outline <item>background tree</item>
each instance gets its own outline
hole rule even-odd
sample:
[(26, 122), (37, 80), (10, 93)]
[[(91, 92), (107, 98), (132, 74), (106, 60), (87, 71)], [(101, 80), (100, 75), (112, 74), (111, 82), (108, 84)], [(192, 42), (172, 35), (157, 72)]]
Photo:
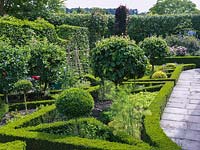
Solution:
[(164, 14), (174, 14), (191, 13), (198, 13), (200, 12), (196, 7), (196, 3), (195, 5), (192, 1), (188, 0), (158, 0), (156, 4), (151, 8), (150, 9), (150, 13), (155, 14), (163, 15)]
[(92, 49), (91, 63), (95, 76), (99, 76), (102, 79), (107, 79), (114, 82), (116, 85), (121, 83), (125, 77), (129, 78), (140, 77), (144, 74), (147, 61), (143, 51), (132, 41), (131, 42), (128, 38), (118, 37), (112, 37), (110, 38), (104, 39), (96, 44), (96, 48)]
[(126, 7), (127, 6), (121, 6), (123, 5), (119, 6), (116, 10), (115, 15), (115, 28), (114, 26), (115, 31), (115, 35), (126, 35), (127, 21), (129, 11), (128, 10)]
[(64, 2), (64, 0), (31, 0), (33, 1), (27, 0), (0, 0), (0, 15), (4, 15), (7, 14), (22, 18), (24, 18), (32, 16), (37, 17), (47, 14), (49, 12), (55, 12), (59, 11), (62, 6), (63, 6)]
[(24, 97), (25, 109), (27, 113), (27, 103), (26, 98), (27, 100), (26, 96), (27, 92), (31, 90), (33, 86), (31, 82), (28, 80), (21, 80), (17, 81), (14, 85), (14, 89), (19, 92), (23, 92)]
[(166, 42), (166, 41), (159, 37), (147, 37), (149, 38), (145, 38), (144, 41), (140, 42), (140, 47), (144, 50), (145, 54), (149, 59), (150, 61), (151, 66), (152, 64), (152, 72), (154, 71), (155, 61), (157, 59), (161, 60), (165, 58), (165, 55), (166, 57), (169, 51), (169, 48)]
[(30, 56), (30, 52), (26, 49), (22, 47), (16, 47), (14, 48), (9, 45), (9, 41), (5, 41), (0, 39), (0, 84), (1, 82), (0, 87), (2, 93), (3, 91), (7, 104), (8, 102), (8, 94), (13, 88), (14, 83), (21, 79), (25, 78), (27, 76), (28, 70), (28, 63)]
[(59, 75), (59, 71), (58, 73), (59, 68), (63, 65), (66, 59), (66, 55), (65, 50), (57, 45), (50, 43), (46, 40), (40, 41), (33, 40), (30, 44), (29, 46), (31, 50), (31, 57), (29, 62), (30, 72), (29, 70), (29, 75), (31, 76), (35, 75), (40, 76), (40, 84), (44, 84), (44, 89), (43, 89), (45, 92), (49, 84), (56, 81)]

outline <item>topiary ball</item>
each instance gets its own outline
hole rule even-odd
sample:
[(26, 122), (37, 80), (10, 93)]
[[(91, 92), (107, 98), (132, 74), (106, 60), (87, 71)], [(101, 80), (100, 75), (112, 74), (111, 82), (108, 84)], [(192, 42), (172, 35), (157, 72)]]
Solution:
[(167, 77), (166, 73), (165, 73), (161, 71), (159, 71), (155, 72), (152, 76), (152, 79), (158, 79), (163, 78), (167, 78)]
[(69, 118), (77, 118), (79, 117), (88, 115), (92, 110), (94, 106), (94, 101), (92, 97), (89, 92), (86, 91), (82, 89), (76, 88), (72, 88), (64, 91), (59, 95), (56, 101), (56, 107), (59, 113), (68, 117)]

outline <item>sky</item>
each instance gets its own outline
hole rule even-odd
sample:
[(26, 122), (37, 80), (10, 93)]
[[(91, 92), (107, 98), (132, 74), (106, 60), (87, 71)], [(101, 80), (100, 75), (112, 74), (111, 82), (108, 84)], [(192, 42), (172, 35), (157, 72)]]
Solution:
[[(98, 7), (103, 8), (116, 8), (120, 5), (125, 5), (130, 9), (138, 9), (139, 12), (146, 12), (158, 1), (156, 0), (67, 0), (65, 3), (67, 8), (75, 8), (79, 7), (84, 8)], [(192, 2), (196, 4), (198, 9), (200, 9), (200, 0), (191, 0)]]

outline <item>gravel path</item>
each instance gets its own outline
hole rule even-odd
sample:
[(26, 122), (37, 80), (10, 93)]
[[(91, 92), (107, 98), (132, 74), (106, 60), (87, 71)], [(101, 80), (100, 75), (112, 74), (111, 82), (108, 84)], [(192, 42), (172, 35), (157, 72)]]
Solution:
[(161, 126), (168, 137), (169, 137), (179, 145), (181, 146), (183, 150), (200, 150), (200, 69), (192, 69), (194, 70), (183, 71), (181, 74), (177, 84), (174, 88), (166, 107), (163, 114), (161, 122)]

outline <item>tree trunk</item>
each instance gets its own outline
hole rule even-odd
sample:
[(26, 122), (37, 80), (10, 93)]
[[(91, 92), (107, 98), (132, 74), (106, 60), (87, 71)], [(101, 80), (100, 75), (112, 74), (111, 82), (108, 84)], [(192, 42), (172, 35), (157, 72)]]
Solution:
[(0, 16), (3, 16), (5, 14), (4, 7), (4, 0), (0, 0)]
[(24, 92), (24, 99), (25, 107), (26, 115), (28, 111), (27, 106), (26, 96), (26, 92)]
[(9, 104), (8, 95), (9, 94), (5, 92), (4, 94), (5, 98), (6, 104)]
[(152, 64), (152, 70), (151, 70), (153, 74), (154, 70), (154, 64)]
[(47, 81), (46, 83), (45, 81), (44, 92), (44, 96), (48, 95), (47, 91), (48, 85)]

